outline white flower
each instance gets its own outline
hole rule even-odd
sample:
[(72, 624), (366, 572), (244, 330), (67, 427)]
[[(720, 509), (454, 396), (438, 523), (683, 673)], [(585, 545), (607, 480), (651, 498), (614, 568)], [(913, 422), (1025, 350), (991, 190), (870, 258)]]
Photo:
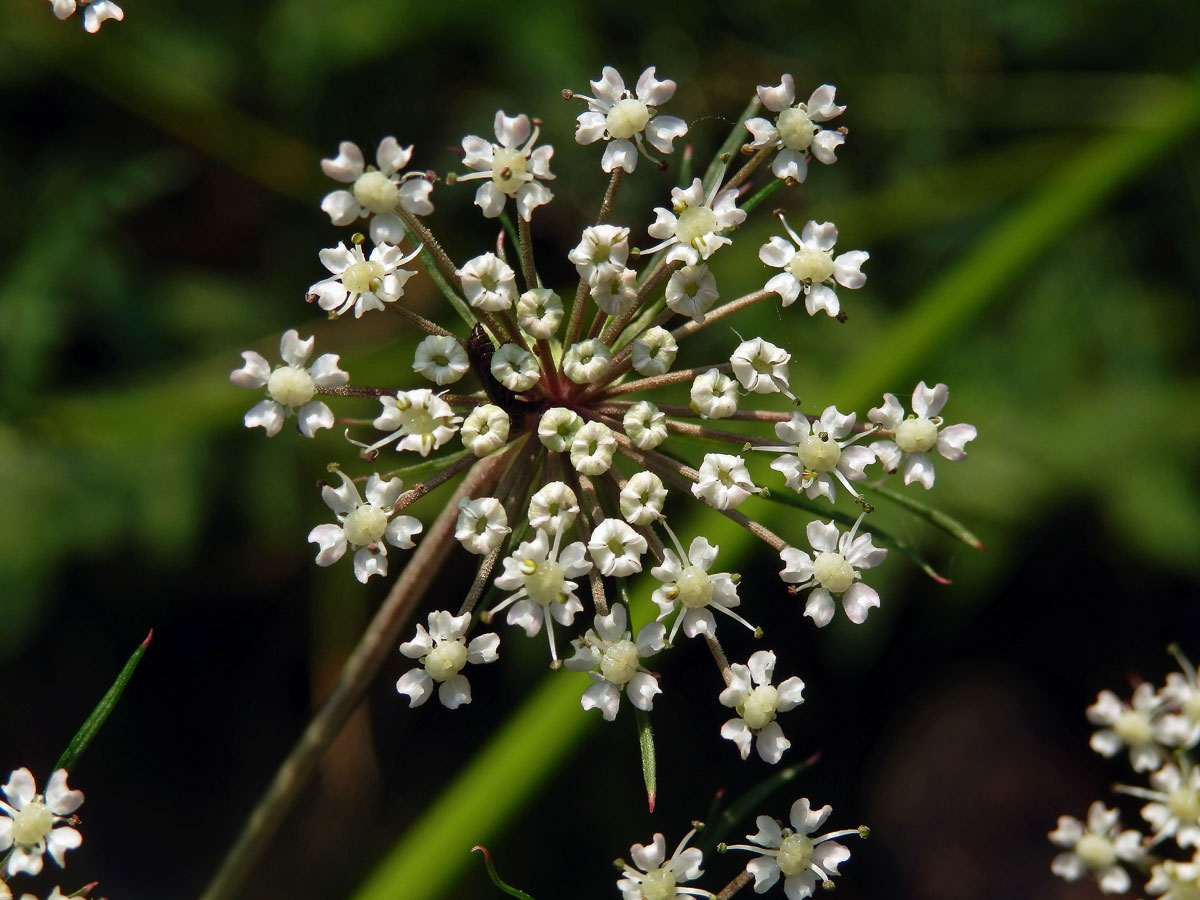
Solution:
[(502, 211), (507, 197), (514, 197), (519, 215), (527, 222), (531, 220), (532, 209), (549, 202), (554, 196), (541, 181), (555, 179), (549, 168), (553, 147), (546, 145), (533, 149), (539, 134), (539, 127), (533, 125), (526, 114), (508, 118), (501, 109), (495, 114), (494, 127), (498, 144), (470, 134), (463, 139), (464, 165), (476, 172), (458, 177), (458, 181), (488, 179), (476, 190), (475, 203), (487, 218), (496, 218)]
[(350, 189), (336, 190), (325, 196), (320, 208), (329, 215), (332, 223), (338, 226), (348, 225), (361, 218), (372, 216), (369, 231), (373, 243), (400, 244), (405, 236), (404, 226), (395, 212), (397, 206), (414, 215), (429, 215), (435, 210), (429, 199), (433, 184), (423, 173), (400, 173), (411, 159), (412, 146), (402, 147), (392, 135), (381, 141), (376, 153), (377, 167), (366, 168), (361, 149), (351, 141), (340, 142), (338, 156), (321, 160), (322, 171), (333, 180), (351, 185)]
[(821, 309), (834, 318), (840, 315), (839, 299), (834, 289), (835, 284), (850, 289), (860, 288), (866, 280), (859, 267), (870, 257), (865, 251), (851, 251), (834, 257), (832, 251), (837, 239), (837, 229), (833, 223), (809, 221), (798, 237), (780, 214), (780, 219), (791, 241), (775, 235), (759, 249), (759, 259), (767, 265), (785, 270), (766, 282), (765, 289), (779, 294), (785, 307), (791, 305), (803, 290), (807, 312), (812, 316)]
[(729, 667), (729, 684), (718, 697), (722, 705), (735, 708), (739, 718), (729, 719), (721, 728), (721, 736), (734, 742), (738, 748), (742, 759), (747, 759), (750, 750), (751, 738), (755, 737), (755, 749), (763, 760), (771, 764), (778, 763), (783, 753), (792, 744), (784, 736), (776, 718), (776, 713), (789, 711), (803, 702), (804, 681), (794, 676), (780, 683), (778, 687), (770, 685), (776, 658), (773, 652), (761, 649), (751, 655), (746, 665), (735, 663)]
[(304, 367), (313, 350), (314, 338), (299, 339), (297, 330), (289, 330), (283, 334), (280, 345), (280, 354), (284, 364), (272, 370), (264, 357), (253, 351), (242, 351), (243, 367), (230, 373), (231, 383), (246, 389), (266, 389), (268, 399), (262, 400), (245, 414), (244, 423), (247, 428), (262, 427), (270, 438), (279, 432), (287, 416), (296, 414), (299, 432), (310, 439), (318, 429), (333, 427), (335, 420), (332, 412), (324, 402), (313, 399), (318, 388), (334, 388), (344, 386), (349, 381), (349, 374), (338, 367), (339, 355), (323, 353), (308, 369)]
[(1098, 800), (1089, 807), (1086, 827), (1072, 816), (1060, 816), (1056, 829), (1047, 835), (1055, 845), (1071, 849), (1056, 856), (1051, 864), (1051, 872), (1069, 881), (1075, 881), (1090, 871), (1096, 878), (1101, 890), (1106, 893), (1124, 893), (1130, 889), (1130, 877), (1118, 861), (1135, 862), (1143, 858), (1140, 833), (1132, 830), (1119, 831), (1119, 815), (1117, 809), (1107, 809)]
[(359, 319), (365, 311), (384, 309), (386, 303), (394, 302), (403, 295), (405, 282), (416, 273), (400, 268), (415, 259), (421, 250), (420, 246), (407, 256), (395, 245), (379, 244), (374, 247), (369, 258), (365, 257), (359, 241), (349, 249), (343, 244), (320, 251), (320, 259), (333, 276), (310, 286), (306, 299), (337, 317), (353, 308), (355, 317)]
[(633, 475), (620, 490), (619, 501), (621, 515), (631, 524), (639, 526), (647, 525), (659, 519), (668, 493), (658, 475), (648, 471), (641, 471)]
[(887, 549), (874, 547), (869, 534), (855, 536), (863, 518), (861, 513), (850, 531), (840, 535), (834, 522), (811, 521), (806, 528), (807, 537), (814, 550), (813, 556), (797, 548), (787, 547), (779, 553), (785, 566), (781, 574), (782, 581), (796, 585), (795, 592), (812, 587), (804, 612), (820, 628), (831, 622), (835, 608), (833, 595), (840, 594), (846, 615), (855, 624), (864, 623), (871, 608), (879, 606), (879, 596), (875, 590), (860, 582), (860, 569), (876, 567), (886, 558)]
[(665, 289), (666, 306), (678, 314), (687, 316), (697, 323), (705, 322), (706, 314), (719, 298), (715, 278), (705, 264), (694, 264), (681, 267), (672, 272)]
[(467, 352), (457, 338), (449, 335), (429, 335), (423, 339), (416, 349), (412, 368), (416, 373), (441, 386), (457, 382), (471, 368)]
[(632, 365), (635, 371), (644, 376), (654, 376), (663, 374), (669, 370), (675, 359), (678, 351), (678, 344), (671, 332), (660, 326), (654, 326), (641, 333), (632, 343)]
[(755, 448), (782, 454), (770, 463), (771, 468), (783, 474), (788, 487), (798, 492), (803, 490), (811, 500), (823, 495), (832, 502), (835, 498), (834, 483), (835, 477), (856, 500), (860, 496), (849, 482), (865, 480), (865, 467), (876, 459), (870, 448), (853, 445), (867, 432), (845, 439), (854, 429), (856, 418), (854, 413), (843, 415), (833, 406), (828, 406), (814, 424), (801, 413), (793, 413), (790, 421), (776, 423), (775, 433), (787, 446), (765, 446)]
[(73, 815), (84, 801), (83, 792), (68, 789), (66, 769), (58, 769), (52, 774), (44, 795), (37, 793), (35, 779), (26, 767), (13, 771), (2, 789), (8, 802), (0, 801), (0, 851), (9, 850), (5, 870), (10, 876), (19, 873), (37, 875), (43, 867), (43, 856), (47, 851), (60, 868), (65, 865), (65, 851), (81, 846), (82, 836), (72, 825), (78, 823)]
[(471, 618), (470, 612), (456, 617), (445, 611), (435, 611), (428, 614), (428, 631), (418, 623), (414, 639), (400, 645), (400, 652), (410, 658), (419, 659), (422, 668), (411, 670), (399, 679), (396, 686), (398, 692), (409, 696), (410, 708), (423, 704), (431, 695), (434, 685), (438, 685), (438, 696), (443, 705), (452, 710), (472, 701), (468, 679), (460, 673), (467, 663), (482, 664), (493, 662), (498, 658), (499, 636), (493, 633), (479, 635), (467, 643), (465, 637)]
[[(503, 573), (494, 580), (497, 588), (513, 592), (491, 610), (491, 616), (512, 605), (506, 620), (508, 624), (520, 626), (530, 638), (540, 631), (547, 614), (564, 626), (573, 624), (574, 616), (584, 608), (575, 593), (576, 582), (568, 579), (586, 574), (593, 566), (585, 557), (586, 551), (583, 542), (575, 542), (560, 550), (562, 530), (555, 530), (553, 541), (545, 530), (538, 528), (534, 540), (524, 542), (509, 556), (503, 560)], [(547, 631), (552, 661), (558, 659), (552, 626), (547, 621)]]
[(587, 545), (591, 558), (602, 575), (618, 577), (623, 577), (642, 571), (641, 557), (648, 551), (647, 540), (622, 519), (606, 518), (599, 523), (593, 531)]
[(1147, 843), (1153, 844), (1172, 836), (1181, 848), (1191, 847), (1200, 852), (1200, 769), (1185, 761), (1180, 765), (1168, 763), (1148, 777), (1154, 790), (1125, 786), (1118, 786), (1119, 792), (1153, 801), (1142, 807), (1141, 814), (1155, 831)]
[(534, 288), (521, 295), (517, 303), (516, 313), (519, 326), (532, 337), (539, 339), (548, 339), (554, 335), (561, 323), (564, 313), (563, 305), (560, 297), (551, 290), (543, 288)]
[(737, 506), (752, 494), (761, 491), (753, 483), (743, 460), (739, 456), (727, 454), (706, 453), (698, 474), (698, 480), (691, 488), (692, 494), (717, 509), (729, 509)]
[(617, 316), (629, 310), (637, 300), (637, 273), (632, 269), (622, 266), (606, 264), (594, 267), (587, 279), (591, 298), (602, 311), (611, 316)]
[(583, 231), (580, 243), (568, 253), (568, 258), (575, 266), (582, 280), (589, 280), (595, 268), (612, 265), (621, 270), (625, 267), (629, 253), (628, 238), (630, 231), (629, 227), (607, 224), (587, 226)]
[(654, 66), (643, 71), (636, 84), (635, 93), (627, 90), (622, 78), (614, 68), (605, 65), (600, 81), (590, 81), (595, 97), (574, 94), (588, 101), (588, 110), (577, 117), (576, 141), (582, 145), (590, 144), (602, 138), (611, 142), (605, 150), (602, 160), (602, 170), (610, 173), (618, 167), (631, 174), (636, 168), (639, 152), (653, 160), (645, 149), (643, 138), (664, 155), (673, 151), (673, 140), (687, 134), (687, 124), (677, 117), (657, 115), (657, 107), (673, 97), (676, 87), (674, 80), (656, 80)]
[(1148, 893), (1160, 895), (1160, 900), (1196, 900), (1200, 895), (1200, 852), (1189, 862), (1181, 862), (1173, 860), (1167, 860), (1151, 868), (1151, 877), (1145, 888)]
[(552, 407), (544, 412), (539, 420), (538, 431), (539, 439), (547, 449), (553, 452), (563, 452), (569, 450), (576, 433), (583, 424), (582, 418), (575, 412), (564, 407)]
[(657, 220), (647, 228), (650, 236), (659, 239), (661, 243), (642, 251), (643, 256), (670, 247), (666, 262), (680, 261), (689, 266), (695, 266), (702, 259), (707, 259), (720, 247), (732, 242), (720, 233), (745, 221), (746, 213), (736, 207), (738, 193), (735, 188), (717, 194), (719, 179), (706, 198), (701, 181), (696, 177), (690, 187), (672, 189), (672, 210), (656, 206)]
[(750, 392), (763, 394), (779, 392), (790, 397), (788, 364), (792, 356), (777, 346), (759, 337), (741, 343), (733, 353), (730, 360), (734, 374), (743, 388)]
[(680, 841), (670, 859), (665, 861), (665, 839), (662, 833), (656, 833), (651, 844), (645, 845), (632, 844), (630, 851), (635, 868), (627, 863), (623, 864), (623, 877), (618, 880), (617, 887), (622, 893), (622, 900), (670, 900), (682, 896), (692, 896), (713, 897), (710, 892), (697, 888), (677, 887), (679, 883), (693, 881), (704, 873), (700, 867), (703, 860), (702, 850), (686, 846), (696, 831), (695, 827)]
[(826, 820), (832, 811), (830, 805), (814, 810), (808, 798), (801, 798), (792, 805), (789, 816), (791, 828), (782, 828), (775, 819), (759, 815), (755, 821), (759, 832), (746, 838), (758, 846), (730, 844), (729, 848), (762, 854), (747, 864), (747, 869), (755, 878), (754, 893), (764, 893), (777, 883), (781, 874), (784, 878), (784, 892), (789, 900), (801, 900), (812, 896), (818, 879), (825, 890), (833, 888), (832, 878), (838, 874), (837, 867), (849, 859), (850, 851), (844, 845), (834, 842), (834, 838), (861, 834), (857, 829), (831, 832), (815, 837), (811, 836)]
[(1112, 691), (1100, 691), (1096, 703), (1086, 709), (1087, 720), (1096, 725), (1106, 726), (1091, 735), (1090, 744), (1091, 748), (1105, 757), (1112, 757), (1123, 748), (1128, 748), (1129, 758), (1134, 771), (1155, 771), (1165, 762), (1165, 753), (1160, 744), (1164, 736), (1156, 717), (1161, 707), (1161, 702), (1150, 683), (1142, 682), (1134, 691), (1130, 705), (1123, 703)]
[(528, 511), (528, 520), (531, 527), (545, 530), (549, 532), (565, 531), (573, 525), (580, 509), (576, 496), (569, 486), (560, 481), (555, 481), (547, 484), (534, 493), (530, 500)]
[(459, 500), (459, 515), (456, 525), (455, 537), (469, 552), (480, 555), (485, 555), (497, 549), (511, 530), (508, 526), (506, 513), (503, 505), (497, 498), (485, 497), (470, 499), (464, 497)]
[(387, 575), (387, 551), (385, 541), (400, 549), (410, 549), (416, 546), (412, 538), (424, 529), (419, 519), (405, 515), (392, 518), (403, 488), (400, 477), (384, 481), (377, 473), (370, 476), (365, 487), (365, 503), (351, 479), (338, 469), (342, 484), (338, 489), (328, 484), (322, 486), (322, 498), (335, 514), (339, 524), (323, 524), (311, 529), (307, 540), (320, 546), (316, 561), (318, 565), (329, 566), (341, 558), (348, 548), (355, 551), (353, 565), (355, 577), (364, 584), (373, 575)]
[(440, 447), (453, 437), (461, 420), (447, 403), (428, 388), (397, 392), (396, 397), (386, 396), (379, 398), (384, 411), (372, 422), (375, 428), (382, 431), (391, 431), (389, 435), (370, 445), (352, 441), (356, 446), (364, 448), (363, 455), (368, 456), (389, 443), (396, 441), (397, 451), (415, 451), (426, 457), (432, 450)]
[(641, 665), (641, 658), (661, 651), (664, 646), (664, 626), (657, 622), (649, 623), (640, 630), (634, 642), (627, 627), (627, 614), (624, 605), (615, 604), (607, 616), (596, 615), (594, 628), (587, 630), (583, 636), (571, 641), (576, 653), (563, 664), (571, 671), (587, 671), (593, 682), (584, 692), (580, 702), (584, 710), (599, 708), (605, 721), (614, 721), (618, 710), (621, 691), (625, 691), (634, 707), (646, 711), (652, 710), (654, 696), (661, 692), (657, 679)]
[(539, 381), (541, 373), (538, 363), (533, 354), (512, 343), (505, 343), (495, 350), (490, 363), (490, 370), (494, 378), (509, 390), (519, 393), (530, 389)]
[(566, 350), (562, 362), (563, 372), (570, 380), (578, 384), (592, 384), (605, 375), (611, 367), (612, 360), (610, 350), (600, 339), (588, 339), (574, 344)]
[(875, 441), (870, 446), (878, 457), (885, 471), (890, 473), (902, 468), (904, 485), (917, 481), (926, 489), (932, 488), (935, 478), (933, 463), (928, 453), (935, 448), (946, 460), (959, 461), (966, 458), (965, 443), (976, 438), (977, 430), (974, 425), (960, 424), (944, 427), (940, 413), (948, 397), (948, 386), (940, 383), (930, 389), (922, 380), (912, 394), (913, 414), (905, 419), (903, 407), (892, 393), (884, 393), (884, 405), (868, 411), (868, 418), (883, 429), (893, 433), (893, 439)]
[(511, 425), (510, 417), (504, 410), (491, 404), (482, 404), (471, 410), (461, 427), (461, 436), (464, 446), (478, 457), (483, 457), (497, 450), (507, 442)]
[(53, 13), (60, 20), (64, 20), (74, 14), (79, 7), (84, 8), (84, 15), (83, 22), (85, 30), (90, 33), (97, 33), (103, 22), (109, 19), (120, 21), (124, 19), (124, 11), (113, 0), (64, 0), (50, 0)]
[(695, 378), (690, 389), (691, 406), (702, 418), (717, 419), (729, 417), (738, 410), (738, 385), (736, 381), (716, 368), (712, 368)]
[(777, 87), (757, 86), (758, 98), (766, 108), (778, 114), (774, 123), (765, 118), (758, 117), (747, 120), (746, 126), (753, 136), (750, 146), (755, 149), (773, 146), (779, 150), (772, 164), (772, 171), (778, 178), (804, 182), (810, 155), (825, 164), (834, 164), (836, 148), (845, 141), (844, 132), (820, 128), (818, 123), (824, 123), (840, 115), (846, 108), (834, 104), (835, 87), (831, 85), (822, 85), (813, 92), (806, 103), (796, 103), (792, 76), (786, 73)]
[(473, 258), (455, 273), (461, 280), (463, 290), (468, 302), (472, 307), (486, 311), (503, 311), (511, 309), (517, 297), (515, 272), (495, 254), (488, 252)]
[(720, 547), (712, 545), (702, 536), (696, 536), (685, 554), (674, 533), (670, 532), (676, 550), (665, 549), (663, 563), (651, 570), (652, 575), (663, 583), (652, 595), (652, 600), (660, 607), (659, 622), (676, 610), (680, 610), (672, 626), (669, 639), (672, 644), (681, 625), (686, 636), (691, 637), (704, 633), (715, 634), (716, 624), (711, 609), (716, 609), (754, 631), (753, 626), (731, 610), (740, 604), (735, 577), (729, 573), (708, 574)]
[(575, 469), (583, 475), (593, 476), (602, 475), (610, 469), (616, 449), (617, 442), (612, 430), (602, 422), (590, 421), (580, 427), (572, 439), (569, 450), (571, 463)]
[(628, 408), (623, 416), (622, 425), (626, 434), (635, 445), (644, 450), (651, 450), (663, 443), (668, 437), (665, 414), (649, 401), (637, 401)]
[(1159, 695), (1165, 710), (1159, 722), (1163, 742), (1190, 749), (1200, 742), (1200, 684), (1195, 667), (1181, 652), (1174, 651), (1182, 671), (1169, 673)]

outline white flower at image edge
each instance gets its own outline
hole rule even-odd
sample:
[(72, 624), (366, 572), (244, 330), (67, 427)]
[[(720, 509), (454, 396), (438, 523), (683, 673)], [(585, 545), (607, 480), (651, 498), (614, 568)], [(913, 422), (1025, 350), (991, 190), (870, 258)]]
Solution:
[(364, 584), (372, 575), (387, 575), (387, 552), (384, 540), (398, 548), (411, 550), (415, 545), (412, 538), (423, 530), (423, 524), (415, 517), (404, 515), (390, 519), (403, 490), (401, 478), (382, 480), (378, 474), (371, 474), (365, 486), (366, 502), (359, 494), (354, 482), (338, 469), (343, 484), (337, 488), (326, 484), (322, 489), (322, 498), (335, 514), (339, 524), (318, 525), (309, 532), (308, 541), (321, 546), (316, 558), (317, 565), (329, 566), (341, 558), (348, 548), (355, 551), (353, 565), (355, 577)]
[(700, 849), (685, 846), (695, 833), (694, 827), (680, 842), (669, 860), (665, 860), (666, 848), (663, 833), (656, 833), (651, 844), (645, 845), (633, 844), (630, 849), (635, 868), (627, 864), (623, 865), (623, 877), (618, 880), (617, 887), (622, 893), (623, 900), (668, 900), (685, 895), (712, 897), (710, 892), (697, 888), (678, 887), (680, 883), (694, 880), (704, 873), (700, 867), (704, 857)]
[(498, 660), (499, 636), (493, 633), (479, 635), (467, 643), (464, 638), (472, 617), (468, 612), (456, 617), (444, 610), (431, 612), (428, 616), (428, 631), (418, 623), (414, 639), (400, 645), (400, 652), (408, 657), (418, 659), (423, 667), (411, 670), (399, 679), (396, 686), (398, 692), (409, 696), (410, 708), (426, 703), (436, 683), (440, 702), (450, 710), (471, 702), (470, 684), (461, 671), (467, 663), (484, 664)]
[(1047, 836), (1056, 845), (1069, 849), (1054, 858), (1050, 867), (1053, 873), (1069, 881), (1077, 880), (1089, 872), (1095, 876), (1102, 892), (1109, 893), (1125, 893), (1130, 889), (1131, 881), (1128, 872), (1118, 863), (1122, 861), (1133, 863), (1143, 858), (1141, 834), (1133, 830), (1119, 831), (1119, 812), (1115, 809), (1106, 809), (1099, 800), (1089, 807), (1086, 826), (1072, 816), (1060, 816), (1055, 830)]
[(0, 801), (0, 851), (10, 850), (5, 868), (9, 875), (20, 873), (37, 876), (43, 866), (43, 856), (47, 851), (60, 868), (65, 864), (65, 851), (81, 846), (83, 836), (69, 824), (73, 813), (83, 804), (84, 796), (81, 791), (69, 789), (67, 783), (68, 772), (59, 768), (52, 775), (44, 795), (37, 793), (35, 779), (27, 768), (13, 770), (3, 790), (8, 802)]
[(298, 428), (305, 437), (312, 438), (316, 430), (333, 427), (335, 420), (332, 412), (324, 402), (313, 399), (318, 388), (334, 388), (343, 386), (349, 381), (349, 374), (338, 367), (338, 354), (323, 354), (308, 368), (303, 367), (313, 350), (314, 338), (299, 339), (297, 330), (284, 332), (280, 345), (280, 355), (285, 363), (272, 371), (266, 359), (255, 351), (242, 351), (243, 367), (230, 373), (230, 381), (237, 386), (248, 389), (266, 389), (268, 398), (259, 402), (245, 414), (244, 423), (247, 428), (263, 427), (268, 437), (276, 435), (289, 415), (296, 414)]
[(84, 8), (84, 17), (83, 22), (85, 30), (90, 33), (97, 33), (104, 21), (111, 19), (117, 21), (123, 20), (124, 13), (121, 7), (111, 0), (62, 0), (50, 0), (54, 15), (60, 20), (64, 20), (74, 14), (79, 7)]
[(776, 687), (770, 684), (776, 659), (772, 651), (762, 650), (752, 654), (746, 665), (736, 663), (730, 666), (730, 682), (718, 698), (722, 705), (735, 708), (739, 717), (727, 721), (721, 728), (721, 736), (736, 743), (742, 759), (748, 758), (752, 736), (759, 756), (767, 763), (776, 764), (791, 743), (783, 734), (781, 727), (775, 719), (776, 713), (789, 711), (803, 702), (804, 681), (797, 677), (790, 677)]

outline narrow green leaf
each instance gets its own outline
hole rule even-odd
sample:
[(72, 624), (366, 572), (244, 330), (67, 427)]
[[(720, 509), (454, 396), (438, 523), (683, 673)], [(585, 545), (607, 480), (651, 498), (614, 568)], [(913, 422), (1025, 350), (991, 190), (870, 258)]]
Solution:
[(785, 183), (782, 179), (774, 178), (747, 200), (739, 207), (748, 214), (765, 200), (780, 187)]
[(915, 499), (910, 495), (877, 485), (864, 485), (867, 490), (887, 498), (911, 511), (920, 518), (949, 534), (969, 547), (982, 552), (985, 548), (981, 540), (956, 519), (941, 511)]
[[(438, 267), (431, 251), (424, 248), (418, 257), (431, 279), (456, 312), (469, 328), (473, 328), (478, 320), (471, 308), (443, 275)], [(420, 243), (416, 235), (405, 224), (404, 229), (411, 243), (415, 246)]]
[(711, 814), (696, 846), (707, 855), (736, 826), (752, 814), (761, 814), (760, 805), (771, 795), (796, 778), (814, 764), (819, 757), (815, 755), (805, 760), (780, 769), (754, 786), (723, 810)]
[(130, 657), (111, 686), (74, 736), (66, 749), (55, 764), (54, 769), (65, 769), (72, 773), (79, 758), (90, 744), (118, 702), (126, 686), (132, 677), (153, 635), (152, 629), (145, 639)]
[(639, 744), (642, 762), (642, 771), (647, 793), (648, 807), (650, 812), (654, 812), (657, 796), (656, 771), (656, 755), (653, 731), (650, 715), (647, 711), (635, 707), (634, 712), (639, 735)]
[(745, 122), (759, 111), (760, 103), (756, 95), (744, 109), (735, 123), (729, 135), (719, 149), (708, 167), (702, 180), (704, 191), (706, 197), (723, 178), (730, 160), (738, 156), (741, 147), (746, 141), (748, 133), (745, 128)]
[(471, 851), (478, 851), (482, 853), (487, 871), (493, 883), (503, 892), (521, 900), (534, 900), (530, 895), (505, 883), (498, 875), (495, 868), (489, 851), (482, 845), (473, 846)]

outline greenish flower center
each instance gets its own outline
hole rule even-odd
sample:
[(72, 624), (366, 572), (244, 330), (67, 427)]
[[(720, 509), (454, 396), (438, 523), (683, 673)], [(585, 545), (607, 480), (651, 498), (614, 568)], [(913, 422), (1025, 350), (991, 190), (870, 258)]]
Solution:
[(806, 110), (799, 107), (792, 107), (781, 112), (777, 119), (777, 129), (785, 146), (792, 150), (803, 151), (809, 147), (815, 134), (818, 129), (814, 126)]
[(360, 547), (379, 541), (384, 535), (387, 525), (387, 515), (378, 507), (368, 504), (363, 504), (348, 514), (342, 525), (347, 542), (353, 546)]
[(672, 871), (666, 867), (662, 867), (646, 874), (642, 881), (641, 889), (644, 900), (673, 900), (676, 896), (676, 880)]
[(385, 213), (393, 211), (397, 204), (399, 196), (399, 186), (380, 171), (368, 171), (358, 178), (353, 187), (353, 194), (360, 205), (373, 213)]
[(385, 272), (383, 265), (375, 261), (366, 260), (353, 263), (346, 268), (341, 275), (342, 283), (351, 294), (360, 294), (373, 292), (380, 289)]
[(816, 551), (813, 566), (814, 577), (821, 586), (833, 593), (841, 593), (848, 589), (854, 582), (854, 570), (842, 554), (835, 552), (826, 552)]
[(44, 839), (53, 827), (54, 821), (54, 816), (46, 807), (40, 796), (34, 798), (13, 816), (12, 837), (16, 844), (27, 847), (34, 846)]
[(307, 371), (290, 366), (284, 366), (274, 370), (269, 377), (267, 384), (267, 391), (271, 399), (286, 407), (298, 407), (311, 400), (316, 392), (315, 383)]
[(497, 188), (510, 196), (515, 195), (526, 181), (527, 161), (525, 155), (520, 149), (498, 148), (494, 153), (492, 167), (492, 179)]
[(836, 468), (841, 456), (841, 448), (837, 442), (827, 437), (823, 438), (819, 433), (803, 437), (797, 444), (797, 455), (806, 468), (812, 471), (822, 473), (831, 471)]
[(535, 562), (531, 560), (526, 560), (526, 566), (532, 565), (533, 571), (525, 575), (525, 587), (530, 598), (541, 605), (546, 606), (553, 602), (561, 602), (566, 596), (563, 591), (564, 577), (563, 567), (556, 561)]
[(793, 834), (782, 839), (776, 860), (782, 873), (786, 876), (798, 875), (809, 869), (811, 864), (813, 852), (813, 841), (805, 835)]
[(714, 591), (713, 586), (706, 571), (698, 565), (689, 565), (681, 572), (676, 581), (677, 598), (682, 607), (696, 609), (705, 607), (711, 602)]
[(1184, 822), (1195, 823), (1200, 821), (1200, 793), (1183, 786), (1169, 793), (1165, 804), (1174, 817)]
[(606, 116), (606, 127), (610, 135), (614, 138), (628, 139), (641, 132), (649, 121), (650, 113), (646, 105), (637, 99), (627, 98), (616, 103)]
[(833, 275), (834, 269), (832, 254), (828, 251), (813, 248), (801, 247), (793, 256), (785, 268), (791, 274), (799, 281), (809, 283), (823, 283)]
[(675, 229), (675, 235), (682, 244), (693, 245), (696, 241), (713, 233), (717, 227), (717, 219), (715, 213), (707, 206), (686, 207), (679, 215)]
[(755, 731), (760, 730), (774, 720), (779, 700), (778, 689), (770, 685), (762, 685), (755, 688), (748, 699), (736, 709), (748, 726)]
[(1128, 746), (1142, 746), (1151, 743), (1153, 739), (1153, 727), (1148, 714), (1134, 710), (1125, 710), (1118, 717), (1112, 727), (1117, 736)]
[(1090, 869), (1100, 869), (1111, 865), (1117, 860), (1115, 849), (1110, 839), (1098, 834), (1087, 833), (1078, 841), (1075, 847), (1075, 853)]
[(467, 660), (467, 649), (461, 641), (454, 640), (439, 642), (427, 656), (425, 662), (425, 668), (428, 674), (437, 682), (443, 682), (457, 675), (465, 665)]
[(601, 659), (600, 666), (601, 673), (606, 680), (617, 685), (623, 685), (629, 682), (638, 669), (640, 659), (635, 645), (631, 640), (624, 639), (613, 643), (605, 651)]
[(936, 443), (938, 431), (937, 426), (927, 418), (909, 418), (899, 424), (896, 430), (895, 437), (896, 443), (904, 453), (923, 453), (933, 448)]

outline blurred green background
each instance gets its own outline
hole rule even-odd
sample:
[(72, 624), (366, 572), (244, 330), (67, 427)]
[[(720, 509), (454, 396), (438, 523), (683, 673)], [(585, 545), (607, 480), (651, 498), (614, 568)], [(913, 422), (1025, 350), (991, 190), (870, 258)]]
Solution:
[[(451, 172), (463, 133), (488, 134), (495, 109), (539, 115), (555, 154), (557, 201), (535, 217), (542, 268), (556, 276), (602, 191), (597, 149), (571, 140), (578, 104), (561, 100), (613, 63), (631, 84), (646, 64), (681, 85), (667, 111), (688, 119), (699, 159), (707, 159), (756, 86), (792, 72), (801, 96), (822, 82), (836, 83), (851, 134), (835, 167), (813, 166), (808, 184), (772, 198), (798, 228), (807, 217), (837, 221), (843, 249), (869, 249), (867, 287), (842, 298), (849, 323), (784, 316), (795, 384), (816, 409), (835, 401), (862, 414), (888, 389), (906, 401), (917, 379), (951, 384), (947, 418), (979, 426), (966, 464), (939, 464), (934, 501), (973, 526), (989, 548), (978, 556), (895, 516), (891, 525), (955, 581), (938, 588), (894, 555), (874, 583), (884, 603), (859, 630), (838, 622), (820, 634), (793, 609), (764, 613), (769, 640), (808, 683), (808, 702), (783, 723), (797, 757), (821, 750), (821, 764), (765, 811), (783, 817), (793, 795), (835, 804), (834, 825), (875, 830), (844, 870), (839, 897), (1095, 897), (1095, 887), (1052, 880), (1046, 834), (1060, 812), (1078, 815), (1124, 771), (1089, 752), (1083, 709), (1104, 686), (1125, 692), (1131, 671), (1160, 681), (1170, 639), (1200, 658), (1197, 367), (1200, 7), (1190, 2), (918, 2), (642, 4), (414, 4), (363, 0), (125, 4), (126, 18), (92, 37), (36, 0), (11, 0), (0, 39), (0, 158), (6, 170), (0, 260), (0, 773), (26, 764), (42, 777), (130, 651), (152, 626), (156, 636), (137, 679), (71, 781), (86, 791), (84, 846), (69, 857), (64, 889), (97, 879), (108, 897), (195, 897), (387, 587), (354, 583), (346, 565), (318, 571), (304, 536), (327, 515), (313, 487), (341, 446), (242, 430), (239, 417), (256, 399), (226, 381), (247, 346), (274, 357), (280, 331), (295, 326), (341, 357), (358, 382), (408, 385), (413, 336), (389, 316), (328, 324), (302, 303), (306, 287), (324, 275), (315, 252), (346, 237), (317, 208), (330, 186), (316, 164), (346, 138), (369, 148), (388, 133), (416, 146), (415, 165)], [(507, 662), (475, 677), (472, 708), (409, 710), (390, 685), (406, 666), (398, 655), (273, 846), (246, 896), (349, 897), (541, 674), (545, 648), (509, 639)], [(660, 829), (673, 842), (722, 787), (735, 796), (767, 773), (717, 739), (716, 676), (699, 648), (687, 648), (659, 712), (660, 810), (645, 814), (630, 722), (591, 729), (582, 748), (542, 781), (538, 802), (488, 840), (506, 877), (540, 898), (613, 896), (611, 860)], [(494, 239), (463, 188), (435, 190), (434, 226), (460, 261)], [(771, 231), (765, 208), (719, 273), (730, 295), (761, 285), (763, 268), (748, 250)], [(671, 178), (640, 169), (623, 199), (637, 238)], [(745, 556), (743, 595), (779, 596), (775, 558)], [(494, 896), (475, 860), (446, 897)], [(408, 296), (418, 309), (435, 309), (427, 278), (413, 279)], [(432, 595), (453, 606), (464, 578), (453, 574)], [(734, 327), (780, 329), (772, 308)]]

